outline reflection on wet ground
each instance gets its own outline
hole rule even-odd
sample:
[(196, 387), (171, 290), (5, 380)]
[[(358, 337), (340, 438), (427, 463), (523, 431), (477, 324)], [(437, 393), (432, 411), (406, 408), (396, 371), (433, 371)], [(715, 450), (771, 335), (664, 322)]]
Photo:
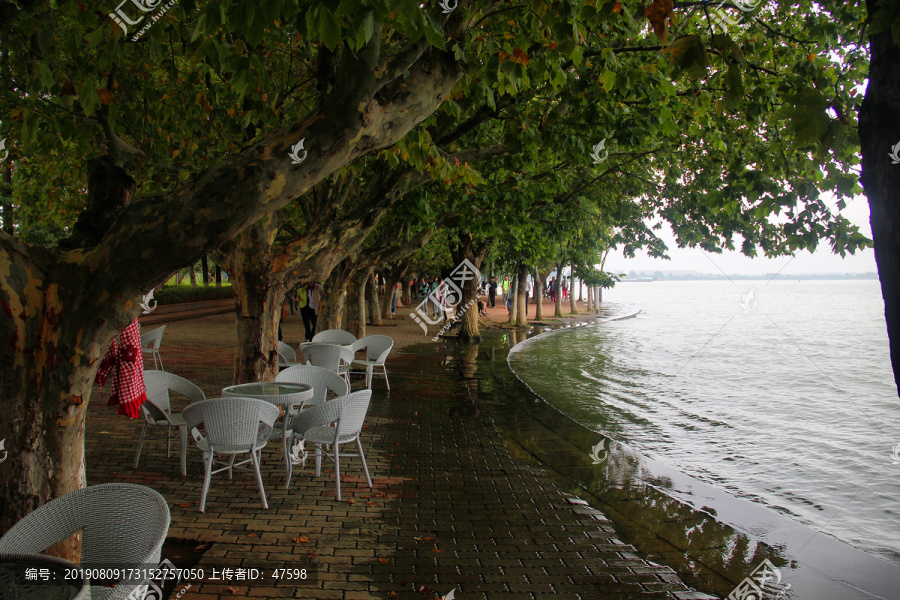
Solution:
[[(506, 359), (511, 348), (529, 338), (554, 328), (535, 327), (530, 331), (486, 332), (485, 342), (460, 349), (458, 366), (474, 398), (523, 456), (536, 457), (566, 479), (570, 493), (587, 499), (614, 523), (617, 531), (649, 559), (673, 567), (685, 583), (703, 591), (725, 597), (765, 559), (779, 569), (783, 584), (791, 584), (790, 589), (781, 593), (780, 598), (850, 599), (855, 598), (895, 598), (900, 587), (900, 570), (886, 562), (788, 520), (763, 507), (731, 497), (580, 426), (538, 397), (510, 371)], [(741, 523), (748, 534), (715, 519), (725, 513), (731, 523)]]

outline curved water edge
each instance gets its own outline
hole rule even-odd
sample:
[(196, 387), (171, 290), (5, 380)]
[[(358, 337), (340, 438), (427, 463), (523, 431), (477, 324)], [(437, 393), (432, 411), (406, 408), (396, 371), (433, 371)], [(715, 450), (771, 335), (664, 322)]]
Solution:
[[(498, 417), (498, 424), (529, 452), (589, 492), (596, 502), (636, 546), (676, 569), (686, 582), (702, 590), (725, 596), (765, 558), (781, 568), (784, 583), (791, 583), (792, 589), (781, 598), (893, 598), (900, 584), (900, 568), (789, 519), (768, 508), (738, 498), (702, 482), (576, 423), (538, 396), (514, 371), (508, 358), (528, 346), (516, 340), (503, 359), (507, 372), (514, 376), (518, 388), (528, 390), (524, 398), (503, 401), (504, 409), (528, 413), (529, 419), (514, 415), (511, 426), (503, 426), (509, 412)], [(622, 306), (613, 316), (581, 324), (600, 326), (605, 322), (637, 315)], [(532, 335), (527, 341), (572, 330), (572, 325)], [(660, 547), (659, 539), (665, 540), (669, 547)]]

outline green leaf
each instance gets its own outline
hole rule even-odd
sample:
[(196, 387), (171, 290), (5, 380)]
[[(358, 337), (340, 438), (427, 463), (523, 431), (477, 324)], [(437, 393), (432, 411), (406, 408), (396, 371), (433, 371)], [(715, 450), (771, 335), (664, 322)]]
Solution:
[(366, 15), (363, 21), (362, 30), (362, 45), (364, 45), (370, 41), (372, 37), (374, 30), (374, 13), (370, 10)]
[(706, 76), (709, 63), (708, 55), (699, 35), (692, 35), (678, 38), (662, 51), (669, 56), (670, 60), (690, 77), (694, 79), (699, 79)]
[(333, 14), (328, 8), (323, 6), (319, 8), (319, 20), (318, 25), (320, 38), (329, 50), (333, 50), (342, 42), (342, 29), (340, 20), (338, 16)]
[(427, 24), (424, 30), (425, 36), (429, 43), (433, 46), (442, 50), (445, 50), (446, 39), (444, 31), (440, 27), (438, 23), (429, 15), (427, 20)]
[(616, 73), (612, 71), (608, 70), (604, 70), (600, 76), (600, 81), (603, 87), (606, 92), (611, 92), (614, 88), (616, 80)]
[(735, 110), (741, 105), (743, 98), (744, 90), (742, 74), (737, 64), (733, 63), (729, 65), (725, 78), (725, 83), (726, 87), (724, 97), (725, 104), (728, 109)]

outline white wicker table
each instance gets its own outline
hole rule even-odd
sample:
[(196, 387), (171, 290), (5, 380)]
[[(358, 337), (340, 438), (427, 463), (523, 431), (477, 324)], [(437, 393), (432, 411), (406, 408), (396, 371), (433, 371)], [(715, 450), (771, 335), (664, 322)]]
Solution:
[(281, 438), (285, 459), (289, 460), (290, 450), (287, 446), (288, 442), (288, 437), (285, 433), (291, 417), (299, 413), (305, 403), (314, 397), (314, 391), (311, 385), (300, 383), (276, 382), (243, 383), (222, 389), (222, 396), (253, 398), (264, 400), (281, 407), (284, 413), (282, 420), (282, 426), (280, 431), (273, 432), (273, 438)]

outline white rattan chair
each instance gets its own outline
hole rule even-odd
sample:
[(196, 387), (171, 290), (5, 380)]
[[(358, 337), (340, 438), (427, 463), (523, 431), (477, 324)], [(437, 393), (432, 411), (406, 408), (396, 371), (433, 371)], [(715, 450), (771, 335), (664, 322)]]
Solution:
[(332, 392), (335, 396), (342, 396), (349, 393), (349, 387), (345, 379), (336, 373), (325, 368), (308, 365), (295, 365), (281, 372), (275, 377), (275, 382), (298, 383), (313, 385), (313, 398), (304, 404), (305, 408), (324, 403), (326, 399), (328, 392)]
[(329, 329), (314, 335), (311, 342), (322, 343), (351, 344), (356, 341), (356, 337), (351, 333), (343, 330), (335, 329)]
[[(252, 463), (253, 468), (263, 507), (268, 508), (260, 471), (261, 452), (267, 443), (280, 412), (278, 406), (259, 399), (233, 397), (210, 399), (193, 404), (184, 409), (183, 416), (198, 446), (203, 453), (205, 473), (200, 503), (200, 511), (205, 513), (205, 504), (212, 474), (227, 470), (231, 480), (233, 473), (233, 468)], [(223, 467), (213, 470), (213, 464), (217, 455), (230, 455), (230, 459)], [(234, 463), (236, 455), (250, 453), (250, 458), (238, 463)], [(197, 429), (203, 425), (203, 434)]]
[[(326, 402), (301, 413), (294, 417), (291, 429), (294, 441), (309, 442), (316, 446), (316, 466), (315, 475), (320, 477), (323, 447), (331, 444), (333, 454), (329, 454), (335, 460), (335, 474), (337, 490), (337, 501), (341, 500), (340, 462), (342, 457), (356, 456), (352, 454), (341, 454), (340, 445), (356, 442), (368, 486), (372, 488), (372, 482), (359, 436), (368, 410), (372, 394), (371, 390), (362, 390)], [(292, 473), (292, 464), (287, 464), (286, 488), (288, 490)]]
[(278, 343), (279, 365), (279, 369), (284, 369), (298, 364), (296, 353), (289, 345), (280, 341)]
[(161, 342), (166, 326), (163, 326), (140, 336), (142, 356), (150, 354), (154, 361), (154, 368), (158, 370), (164, 370), (159, 350)]
[(354, 359), (351, 366), (365, 366), (366, 388), (371, 390), (375, 367), (381, 367), (388, 391), (390, 389), (385, 362), (392, 349), (394, 342), (390, 337), (382, 335), (372, 335), (360, 339), (353, 347), (354, 352), (363, 349), (366, 351), (366, 359)]
[(343, 376), (349, 385), (349, 365), (353, 362), (354, 352), (351, 346), (342, 346), (325, 343), (312, 343), (302, 347), (301, 352), (309, 365), (324, 368)]
[(170, 526), (170, 514), (167, 502), (157, 491), (144, 486), (126, 483), (105, 483), (78, 490), (55, 499), (36, 509), (13, 526), (0, 540), (0, 554), (38, 554), (78, 532), (82, 532), (81, 567), (131, 570), (127, 577), (111, 588), (96, 586), (91, 588), (91, 599), (96, 600), (124, 600), (128, 598), (143, 598), (148, 584), (147, 570), (153, 568), (160, 562), (161, 550)]
[(180, 447), (181, 469), (182, 476), (186, 476), (186, 462), (188, 435), (188, 428), (182, 415), (171, 411), (169, 392), (173, 391), (186, 397), (192, 403), (207, 399), (201, 389), (186, 379), (177, 375), (163, 371), (144, 371), (144, 381), (147, 393), (147, 402), (141, 406), (145, 421), (138, 443), (134, 469), (138, 468), (143, 443), (149, 426), (166, 427), (166, 457), (170, 456), (171, 437), (173, 428), (178, 428), (180, 436)]

